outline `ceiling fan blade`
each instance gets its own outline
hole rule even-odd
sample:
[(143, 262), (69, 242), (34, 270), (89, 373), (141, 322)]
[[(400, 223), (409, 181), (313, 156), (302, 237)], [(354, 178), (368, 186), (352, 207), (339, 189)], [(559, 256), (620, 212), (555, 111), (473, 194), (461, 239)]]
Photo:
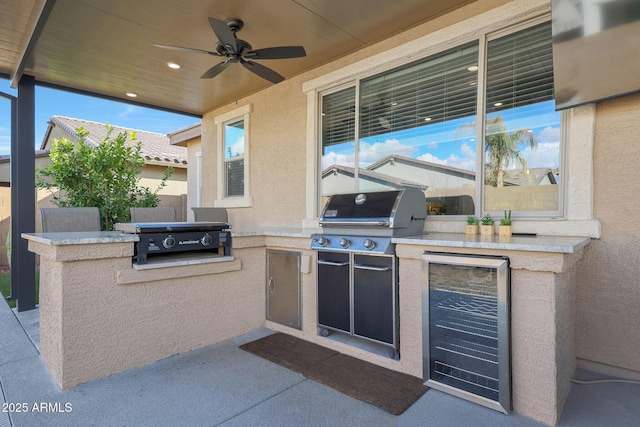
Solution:
[(186, 47), (174, 46), (157, 44), (153, 44), (154, 47), (173, 50), (182, 51), (205, 54), (216, 56), (223, 56), (216, 52), (208, 51), (200, 49)]
[(271, 82), (276, 84), (284, 80), (284, 77), (279, 74), (273, 70), (260, 64), (250, 61), (241, 60), (242, 65), (247, 69), (260, 77), (265, 79)]
[(209, 22), (211, 27), (218, 38), (222, 44), (224, 46), (233, 53), (237, 53), (236, 39), (233, 33), (226, 22), (215, 18), (209, 17)]
[(283, 46), (281, 47), (275, 47), (259, 49), (251, 51), (244, 53), (245, 57), (253, 59), (282, 59), (304, 57), (306, 56), (306, 52), (303, 46)]
[(227, 67), (231, 62), (228, 60), (226, 61), (218, 64), (214, 66), (204, 73), (201, 77), (201, 79), (207, 79), (212, 78), (216, 76), (226, 69)]

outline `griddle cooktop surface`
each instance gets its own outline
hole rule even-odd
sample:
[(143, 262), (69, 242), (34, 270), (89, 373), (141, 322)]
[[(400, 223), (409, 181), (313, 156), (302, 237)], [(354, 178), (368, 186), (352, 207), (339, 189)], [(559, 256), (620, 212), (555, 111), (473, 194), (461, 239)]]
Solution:
[(222, 222), (150, 222), (148, 223), (120, 223), (116, 224), (115, 229), (123, 232), (135, 234), (160, 233), (206, 231), (220, 231), (230, 229), (231, 227), (228, 223)]

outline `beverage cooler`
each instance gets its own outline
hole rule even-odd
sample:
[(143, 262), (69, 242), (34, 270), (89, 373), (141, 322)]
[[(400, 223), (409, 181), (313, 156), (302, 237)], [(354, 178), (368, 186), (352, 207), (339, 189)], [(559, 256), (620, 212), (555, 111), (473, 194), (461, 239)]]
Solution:
[(424, 265), (428, 279), (422, 288), (423, 324), (423, 364), (425, 384), (431, 387), (506, 413), (511, 410), (510, 339), (510, 275), (508, 257), (471, 256), (426, 252), (423, 257)]

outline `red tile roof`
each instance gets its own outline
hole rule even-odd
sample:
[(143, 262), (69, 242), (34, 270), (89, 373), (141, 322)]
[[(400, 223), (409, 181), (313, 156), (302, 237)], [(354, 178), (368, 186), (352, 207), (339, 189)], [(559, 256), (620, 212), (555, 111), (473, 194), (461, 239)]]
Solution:
[[(169, 137), (164, 134), (126, 128), (112, 125), (114, 136), (121, 132), (135, 132), (137, 139), (141, 144), (141, 155), (148, 161), (154, 161), (175, 164), (187, 165), (187, 151), (186, 147), (171, 145)], [(107, 136), (107, 124), (72, 118), (61, 116), (53, 116), (50, 121), (50, 126), (56, 126), (62, 129), (76, 139), (77, 137), (76, 129), (80, 127), (84, 128), (89, 134), (85, 141), (92, 146), (97, 146)], [(42, 144), (41, 149), (47, 149), (49, 131)]]

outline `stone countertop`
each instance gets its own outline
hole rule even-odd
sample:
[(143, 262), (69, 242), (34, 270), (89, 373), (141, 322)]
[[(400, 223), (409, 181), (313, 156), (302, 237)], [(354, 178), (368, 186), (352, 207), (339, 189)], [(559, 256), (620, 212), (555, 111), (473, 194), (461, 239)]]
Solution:
[(55, 246), (70, 245), (115, 243), (138, 242), (139, 238), (138, 235), (124, 233), (120, 231), (97, 231), (93, 232), (69, 232), (47, 233), (22, 233), (21, 237), (31, 241), (37, 242), (42, 244)]
[(259, 230), (253, 229), (230, 229), (232, 237), (269, 236), (274, 237), (311, 238), (314, 233), (322, 233), (322, 229), (318, 228), (319, 229), (292, 227), (264, 227)]
[(497, 236), (468, 235), (460, 233), (431, 233), (422, 235), (397, 237), (392, 239), (392, 243), (401, 244), (427, 246), (482, 249), (494, 249), (518, 251), (546, 252), (555, 253), (576, 253), (588, 244), (592, 240), (587, 237), (555, 236)]
[[(48, 245), (72, 245), (83, 244), (106, 243), (139, 242), (139, 237), (135, 234), (125, 233), (121, 231), (101, 231), (99, 232), (75, 232), (53, 233), (23, 233), (21, 236), (25, 239)], [(280, 237), (311, 238), (312, 234), (321, 232), (321, 229), (307, 229), (291, 227), (267, 227), (259, 230), (253, 229), (230, 229), (232, 237), (271, 236)]]
[[(432, 233), (428, 234), (396, 237), (391, 242), (398, 244), (460, 248), (489, 249), (561, 253), (576, 253), (590, 242), (591, 238), (585, 237), (557, 236), (516, 236), (506, 237), (495, 235), (491, 236), (473, 235), (468, 235), (460, 233)], [(70, 245), (104, 243), (112, 243), (135, 242), (139, 241), (138, 235), (125, 233), (118, 231), (98, 232), (37, 233), (23, 233), (22, 238), (47, 245)], [(259, 230), (251, 229), (231, 229), (232, 237), (268, 236), (302, 238), (311, 238), (314, 233), (322, 233), (321, 229), (286, 227), (267, 227)]]

